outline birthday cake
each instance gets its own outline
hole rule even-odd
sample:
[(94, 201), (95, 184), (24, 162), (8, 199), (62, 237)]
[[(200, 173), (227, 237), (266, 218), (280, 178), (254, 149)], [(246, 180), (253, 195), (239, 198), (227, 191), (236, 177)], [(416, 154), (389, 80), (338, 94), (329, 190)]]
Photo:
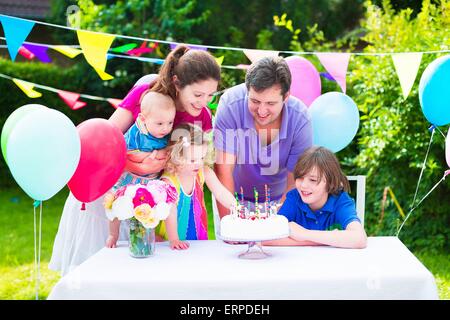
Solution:
[(289, 235), (289, 231), (288, 220), (283, 216), (276, 214), (278, 205), (273, 205), (269, 206), (259, 205), (255, 211), (250, 211), (242, 205), (238, 205), (227, 215), (222, 218), (220, 224), (220, 230), (221, 238), (225, 240), (255, 241), (276, 239), (288, 237)]

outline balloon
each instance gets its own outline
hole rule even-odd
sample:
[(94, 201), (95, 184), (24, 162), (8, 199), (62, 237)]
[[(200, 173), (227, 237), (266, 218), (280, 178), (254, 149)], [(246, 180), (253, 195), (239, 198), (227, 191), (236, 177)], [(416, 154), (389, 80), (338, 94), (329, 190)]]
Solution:
[(347, 146), (353, 139), (358, 131), (359, 123), (359, 114), (358, 109), (355, 103), (351, 98), (344, 94), (339, 92), (328, 92), (317, 98), (312, 104), (308, 110), (311, 116), (313, 131), (313, 144), (325, 147), (334, 152), (338, 152)]
[(438, 126), (445, 125), (450, 123), (450, 92), (449, 88), (450, 80), (450, 55), (446, 55), (435, 60), (427, 66), (420, 80), (419, 87), (419, 99), (425, 118), (431, 123)]
[(70, 119), (62, 113), (56, 110), (48, 108), (41, 108), (28, 113), (19, 119), (11, 131), (7, 143), (7, 151), (8, 165), (14, 178), (22, 189), (33, 199), (42, 201), (47, 200), (60, 191), (73, 175), (80, 159), (80, 140), (76, 128)]
[(285, 58), (291, 72), (292, 80), (290, 90), (290, 94), (298, 98), (308, 106), (310, 106), (315, 99), (320, 96), (321, 92), (321, 82), (320, 75), (316, 69), (313, 64), (306, 59), (302, 57), (294, 56), (289, 57)]
[(152, 82), (158, 78), (158, 75), (156, 74), (150, 74), (146, 75), (137, 80), (137, 81), (134, 86), (136, 86), (144, 84), (148, 84)]
[(122, 173), (125, 166), (126, 156), (126, 146), (124, 137), (121, 131), (109, 121), (104, 119), (94, 118), (85, 121), (78, 125), (77, 130), (79, 134), (81, 142), (81, 155), (79, 163), (73, 176), (67, 185), (73, 194), (79, 201), (86, 202), (90, 202), (95, 200), (111, 189), (118, 180)]
[(446, 152), (446, 160), (447, 164), (449, 167), (450, 169), (450, 128), (449, 128), (446, 139), (446, 144), (445, 148)]
[(6, 149), (9, 136), (16, 123), (21, 119), (27, 114), (36, 110), (40, 110), (47, 107), (37, 104), (29, 104), (21, 107), (15, 110), (7, 119), (3, 127), (1, 134), (1, 148), (4, 159), (8, 164)]

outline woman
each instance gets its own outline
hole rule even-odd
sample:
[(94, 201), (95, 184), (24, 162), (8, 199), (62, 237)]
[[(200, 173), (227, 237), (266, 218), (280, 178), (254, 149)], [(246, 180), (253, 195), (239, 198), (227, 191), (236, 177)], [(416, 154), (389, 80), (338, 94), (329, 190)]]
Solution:
[[(210, 131), (212, 127), (211, 114), (207, 106), (217, 89), (220, 78), (220, 67), (212, 55), (207, 52), (198, 50), (191, 50), (184, 46), (177, 46), (167, 57), (158, 75), (149, 79), (151, 83), (143, 83), (139, 80), (109, 119), (113, 123), (123, 132), (127, 131), (134, 122), (139, 112), (141, 96), (148, 90), (154, 91), (169, 95), (174, 99), (177, 111), (173, 126), (185, 122), (193, 123), (202, 127), (204, 131)], [(86, 204), (86, 210), (80, 211), (81, 203), (70, 193), (64, 207), (58, 231), (55, 240), (49, 268), (53, 270), (59, 270), (64, 275), (103, 247), (108, 236), (108, 224), (103, 205), (103, 197)], [(141, 174), (158, 173), (163, 170), (168, 159), (167, 152), (160, 150), (155, 159), (148, 158), (139, 165), (127, 158), (126, 170)], [(121, 229), (120, 239), (127, 239), (126, 229)]]

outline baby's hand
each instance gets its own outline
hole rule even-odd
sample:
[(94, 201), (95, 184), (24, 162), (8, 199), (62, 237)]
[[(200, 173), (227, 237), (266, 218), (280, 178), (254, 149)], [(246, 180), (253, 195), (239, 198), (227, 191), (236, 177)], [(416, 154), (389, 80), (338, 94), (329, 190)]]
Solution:
[(106, 247), (109, 248), (116, 248), (116, 244), (118, 239), (118, 236), (110, 235), (109, 235), (106, 241)]
[(170, 241), (170, 245), (171, 249), (184, 250), (189, 248), (189, 244), (188, 242), (184, 242), (180, 240), (173, 240), (175, 241)]

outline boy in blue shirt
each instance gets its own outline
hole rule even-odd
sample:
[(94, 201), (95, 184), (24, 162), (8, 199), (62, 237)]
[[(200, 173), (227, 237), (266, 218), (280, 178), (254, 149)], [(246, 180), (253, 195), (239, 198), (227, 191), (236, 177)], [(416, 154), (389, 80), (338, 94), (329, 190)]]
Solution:
[(289, 220), (290, 236), (284, 239), (263, 242), (264, 245), (326, 245), (345, 248), (366, 248), (367, 236), (356, 213), (355, 203), (348, 193), (350, 188), (348, 180), (342, 171), (335, 155), (329, 150), (323, 147), (310, 147), (297, 161), (294, 171), (294, 175), (296, 188), (288, 192), (285, 200), (278, 213), (285, 216)]

